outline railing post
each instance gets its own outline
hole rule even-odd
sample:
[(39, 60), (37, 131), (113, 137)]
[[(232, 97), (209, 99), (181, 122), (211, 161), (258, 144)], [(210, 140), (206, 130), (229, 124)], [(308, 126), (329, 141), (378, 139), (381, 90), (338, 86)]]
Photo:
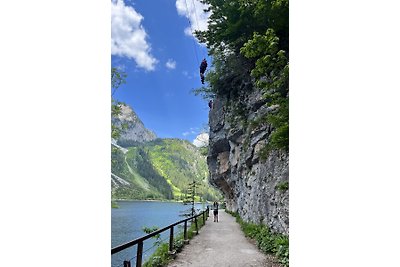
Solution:
[(202, 214), (203, 219), (203, 223), (205, 226), (205, 212), (204, 210)]
[(187, 219), (184, 223), (184, 240), (185, 240), (189, 239), (187, 237)]
[(198, 234), (198, 229), (197, 216), (195, 218), (195, 222), (196, 234)]
[(140, 241), (138, 244), (137, 252), (136, 267), (140, 267), (142, 266), (142, 262), (143, 246), (143, 241)]
[(173, 225), (170, 229), (170, 233), (169, 246), (169, 251), (172, 252), (173, 252), (173, 240), (174, 228)]
[[(203, 221), (205, 225), (205, 219), (208, 219), (210, 210), (207, 205), (207, 209), (200, 214), (200, 213), (192, 217), (175, 223), (165, 227), (157, 231), (158, 234), (168, 230), (169, 227), (170, 231), (169, 250), (171, 253), (171, 255), (175, 254), (174, 247), (174, 225), (180, 224), (184, 221), (184, 241), (186, 244), (189, 242), (188, 237), (188, 220), (191, 220), (192, 224), (194, 218), (195, 224), (196, 235), (198, 234), (199, 226), (197, 217), (203, 216)], [(138, 245), (137, 249), (136, 262), (136, 267), (142, 267), (143, 247), (143, 241), (149, 239), (149, 235), (146, 236), (142, 237), (129, 242), (111, 249), (111, 255), (112, 255), (134, 245)], [(123, 265), (125, 267), (131, 267), (131, 261), (124, 260)], [(151, 236), (155, 236), (155, 233), (152, 233)], [(207, 214), (203, 213), (207, 212)]]

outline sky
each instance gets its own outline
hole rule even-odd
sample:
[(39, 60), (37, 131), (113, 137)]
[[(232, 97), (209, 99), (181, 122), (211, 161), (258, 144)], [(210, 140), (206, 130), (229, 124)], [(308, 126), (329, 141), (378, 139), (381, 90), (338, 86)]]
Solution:
[(113, 96), (114, 99), (124, 102), (133, 108), (146, 127), (154, 132), (159, 138), (177, 138), (186, 139), (193, 142), (198, 135), (207, 130), (209, 108), (206, 101), (199, 96), (195, 96), (191, 91), (201, 87), (199, 72), (199, 66), (202, 59), (206, 58), (210, 65), (211, 60), (208, 56), (206, 47), (198, 42), (192, 34), (192, 30), (206, 30), (208, 14), (203, 11), (205, 6), (197, 0), (112, 0), (111, 5), (111, 64), (127, 73), (126, 83), (117, 89)]

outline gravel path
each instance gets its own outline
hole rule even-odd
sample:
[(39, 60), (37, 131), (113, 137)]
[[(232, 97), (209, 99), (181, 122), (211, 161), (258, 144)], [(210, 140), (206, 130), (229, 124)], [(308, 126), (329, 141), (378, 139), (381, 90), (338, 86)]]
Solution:
[(234, 217), (226, 213), (222, 210), (219, 210), (219, 222), (213, 222), (212, 210), (210, 216), (206, 222), (206, 225), (201, 228), (198, 235), (191, 239), (189, 245), (186, 245), (182, 251), (178, 253), (176, 259), (167, 266), (171, 267), (182, 267), (186, 266), (199, 267), (251, 267), (262, 266), (272, 267), (280, 265), (273, 263), (272, 258), (260, 252), (256, 246), (248, 241), (244, 235)]

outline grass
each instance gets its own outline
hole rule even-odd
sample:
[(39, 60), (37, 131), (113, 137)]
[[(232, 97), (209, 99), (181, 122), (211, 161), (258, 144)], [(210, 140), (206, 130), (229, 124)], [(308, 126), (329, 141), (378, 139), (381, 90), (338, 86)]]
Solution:
[[(150, 258), (144, 263), (143, 267), (160, 267), (167, 266), (169, 262), (173, 259), (173, 256), (169, 254), (169, 243), (162, 243), (156, 250)], [(183, 249), (184, 245), (184, 240), (183, 231), (174, 238), (174, 250), (178, 253)], [(196, 234), (195, 224), (193, 220), (193, 222), (187, 230), (188, 239), (192, 239)], [(199, 230), (205, 223), (203, 220), (203, 216), (199, 216), (197, 218), (198, 226)]]
[(288, 181), (285, 181), (280, 183), (276, 186), (277, 191), (278, 190), (283, 191), (287, 191), (289, 189), (289, 185)]
[(240, 224), (241, 228), (245, 235), (245, 236), (255, 240), (259, 249), (266, 254), (274, 254), (280, 262), (285, 266), (289, 266), (289, 237), (285, 235), (273, 233), (270, 230), (268, 226), (261, 224), (256, 224), (250, 223), (243, 221), (237, 213), (226, 210), (226, 212), (237, 218), (236, 221)]
[[(183, 194), (179, 188), (174, 185), (170, 179), (166, 178), (167, 183), (170, 185), (173, 193), (173, 195), (175, 199), (179, 199)], [(163, 170), (160, 170), (160, 174), (162, 171)]]

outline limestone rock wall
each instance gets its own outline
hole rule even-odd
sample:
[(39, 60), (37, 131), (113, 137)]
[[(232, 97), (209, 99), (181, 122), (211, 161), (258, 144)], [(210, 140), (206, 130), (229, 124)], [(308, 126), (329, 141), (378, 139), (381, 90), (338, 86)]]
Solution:
[(120, 104), (121, 112), (117, 117), (112, 119), (112, 122), (117, 126), (123, 128), (122, 125), (125, 125), (125, 128), (121, 131), (121, 135), (116, 143), (123, 147), (127, 147), (135, 145), (137, 141), (140, 143), (155, 140), (157, 137), (151, 130), (147, 129), (134, 111), (131, 107), (125, 104)]
[(254, 91), (233, 101), (218, 97), (214, 99), (213, 106), (209, 114), (210, 137), (209, 142), (209, 151), (207, 159), (210, 173), (210, 182), (222, 190), (227, 202), (227, 210), (237, 211), (244, 220), (256, 223), (263, 223), (268, 225), (272, 231), (289, 235), (289, 190), (277, 190), (277, 185), (287, 182), (289, 177), (289, 160), (288, 153), (284, 152), (272, 151), (266, 160), (261, 160), (259, 154), (260, 149), (268, 142), (268, 138), (271, 132), (271, 125), (263, 124), (256, 127), (251, 127), (249, 122), (260, 116), (272, 111), (275, 107), (267, 107), (260, 92)]

